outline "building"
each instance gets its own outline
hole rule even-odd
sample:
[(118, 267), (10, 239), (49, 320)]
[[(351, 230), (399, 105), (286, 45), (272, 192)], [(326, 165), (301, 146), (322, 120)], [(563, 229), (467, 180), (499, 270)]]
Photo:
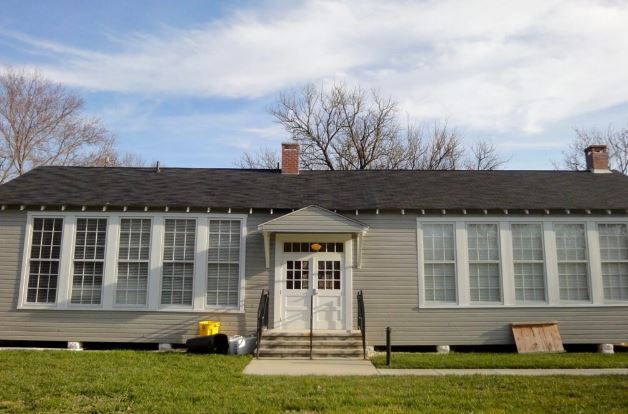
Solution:
[(628, 177), (608, 170), (608, 156), (604, 145), (587, 148), (588, 171), (299, 171), (298, 145), (284, 143), (282, 170), (40, 167), (0, 187), (0, 340), (178, 343), (196, 335), (199, 320), (219, 320), (227, 334), (249, 334), (256, 331), (258, 305), (262, 288), (270, 291), (269, 332), (308, 332), (312, 310), (314, 331), (356, 331), (356, 293), (363, 290), (368, 344), (383, 345), (386, 325), (393, 327), (395, 345), (471, 345), (512, 344), (512, 322), (556, 320), (567, 345), (628, 342)]

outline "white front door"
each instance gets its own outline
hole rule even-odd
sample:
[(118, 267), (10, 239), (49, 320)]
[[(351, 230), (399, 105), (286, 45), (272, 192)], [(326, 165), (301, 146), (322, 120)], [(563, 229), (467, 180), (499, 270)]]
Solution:
[(343, 252), (290, 252), (285, 254), (281, 270), (281, 278), (278, 282), (281, 301), (280, 321), (277, 327), (283, 330), (300, 331), (310, 330), (310, 321), (313, 317), (313, 330), (339, 330), (344, 328), (344, 298), (343, 291), (345, 283)]
[(313, 300), (314, 304), (314, 329), (327, 330), (333, 330), (342, 329), (343, 325), (343, 308), (342, 304), (343, 300), (342, 289), (344, 283), (343, 279), (342, 262), (341, 258), (315, 258), (314, 284), (315, 288)]

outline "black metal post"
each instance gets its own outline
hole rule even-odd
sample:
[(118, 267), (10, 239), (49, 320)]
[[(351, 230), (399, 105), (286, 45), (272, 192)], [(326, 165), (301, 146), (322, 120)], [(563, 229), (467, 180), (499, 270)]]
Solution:
[(391, 366), (391, 327), (387, 327), (386, 330), (386, 365), (389, 369)]
[(314, 359), (313, 358), (313, 293), (310, 297), (310, 348), (310, 360)]

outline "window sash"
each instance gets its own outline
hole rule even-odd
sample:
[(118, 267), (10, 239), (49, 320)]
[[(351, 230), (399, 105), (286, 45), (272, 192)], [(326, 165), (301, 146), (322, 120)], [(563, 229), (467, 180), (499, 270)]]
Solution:
[(445, 303), (452, 304), (457, 302), (456, 261), (456, 230), (454, 225), (450, 223), (425, 223), (422, 228), (423, 269), (424, 295), (426, 302), (433, 303)]
[(163, 257), (161, 283), (161, 305), (193, 306), (194, 298), (194, 289), (197, 229), (195, 219), (180, 219), (168, 218), (164, 220)]
[[(490, 222), (485, 223), (467, 223), (466, 230), (468, 257), (469, 283), (469, 290), (471, 303), (475, 304), (492, 303), (502, 303), (502, 282), (500, 240), (500, 227), (498, 223)], [(479, 232), (486, 229), (485, 233)]]
[(74, 249), (73, 256), (72, 287), (70, 301), (71, 305), (101, 305), (102, 301), (105, 272), (106, 245), (109, 222), (108, 218), (79, 217), (76, 221)]
[[(24, 251), (29, 252), (28, 267), (28, 273), (26, 277), (26, 295), (25, 302), (32, 304), (55, 304), (57, 300), (61, 251), (63, 240), (63, 230), (64, 222), (63, 218), (53, 217), (37, 217), (33, 219), (33, 225), (31, 231), (31, 244), (30, 249)], [(32, 271), (37, 268), (36, 274)], [(51, 223), (52, 228), (48, 228)]]
[(116, 278), (115, 305), (120, 306), (146, 306), (148, 302), (148, 288), (150, 276), (150, 261), (151, 239), (153, 228), (153, 220), (149, 218), (139, 218), (125, 217), (120, 219), (120, 227), (118, 243), (118, 258)]
[(628, 225), (621, 223), (598, 223), (598, 232), (600, 243), (600, 251), (602, 274), (602, 278), (603, 296), (606, 301), (628, 301)]
[[(545, 248), (543, 240), (543, 225), (539, 223), (512, 223), (510, 227), (512, 240), (515, 301), (521, 303), (542, 303), (547, 301), (545, 262)], [(524, 269), (532, 270), (530, 272), (523, 271)]]
[(584, 223), (554, 223), (554, 234), (556, 241), (556, 253), (558, 269), (559, 298), (561, 302), (589, 302), (591, 299), (591, 294), (589, 280), (589, 262), (588, 245), (586, 233), (586, 227)]
[(240, 263), (242, 259), (241, 251), (242, 237), (242, 221), (229, 219), (209, 219), (208, 246), (207, 281), (205, 302), (207, 306), (231, 307), (236, 308), (240, 303), (240, 292), (241, 280)]

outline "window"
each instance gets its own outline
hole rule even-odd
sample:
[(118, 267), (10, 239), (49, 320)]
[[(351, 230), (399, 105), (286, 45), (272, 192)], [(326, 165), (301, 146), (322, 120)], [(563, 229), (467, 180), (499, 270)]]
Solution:
[(240, 254), (241, 220), (209, 220), (208, 276), (207, 281), (207, 305), (214, 306), (238, 306), (240, 285)]
[(55, 303), (59, 273), (59, 260), (60, 260), (63, 219), (59, 218), (35, 218), (33, 222), (29, 266), (26, 301), (30, 303)]
[(196, 221), (192, 219), (166, 219), (164, 227), (164, 241), (161, 298), (161, 304), (170, 305), (192, 305), (193, 291), (195, 248)]
[(76, 231), (74, 251), (73, 274), (71, 301), (72, 304), (96, 305), (101, 303), (105, 256), (105, 249), (107, 225), (107, 219), (97, 218), (79, 218), (76, 222)]
[(454, 225), (450, 224), (423, 224), (423, 231), (424, 283), (425, 300), (431, 302), (456, 303), (456, 281)]
[[(111, 209), (104, 212), (60, 211), (27, 212), (27, 221), (30, 234), (25, 238), (24, 253), (19, 296), (17, 306), (24, 309), (79, 309), (85, 306), (95, 310), (138, 311), (184, 311), (205, 312), (209, 309), (216, 312), (243, 312), (244, 260), (247, 215), (243, 214), (133, 212), (115, 211)], [(305, 273), (311, 276), (311, 268)]]
[(417, 230), (420, 257), (419, 266), (419, 307), (458, 307), (473, 306), (494, 307), (501, 306), (538, 307), (547, 305), (568, 307), (579, 306), (628, 306), (628, 219), (619, 216), (609, 217), (541, 217), (504, 215), (499, 217), (448, 216), (446, 224), (443, 217), (417, 216)]
[(470, 288), (470, 297), (472, 302), (497, 302), (501, 301), (500, 262), (498, 238), (498, 225), (492, 223), (488, 224), (467, 224), (469, 266)]
[(586, 301), (590, 300), (588, 280), (589, 279), (588, 272), (587, 248), (584, 224), (555, 224), (554, 228), (556, 240), (559, 280), (560, 300), (565, 301)]
[(543, 230), (541, 224), (511, 224), (512, 235), (515, 289), (515, 297), (518, 302), (542, 302), (546, 301), (545, 288), (544, 254), (543, 241)]
[(607, 300), (613, 300), (624, 301), (628, 300), (628, 226), (624, 224), (599, 224), (598, 227), (602, 268), (604, 298)]
[(340, 261), (336, 260), (319, 260), (318, 263), (318, 268), (317, 281), (318, 289), (325, 290), (338, 290), (341, 288), (340, 267)]
[(145, 305), (147, 302), (147, 296), (149, 269), (151, 225), (151, 219), (129, 219), (123, 218), (120, 223), (120, 233), (118, 259), (118, 268), (116, 288), (116, 305)]

